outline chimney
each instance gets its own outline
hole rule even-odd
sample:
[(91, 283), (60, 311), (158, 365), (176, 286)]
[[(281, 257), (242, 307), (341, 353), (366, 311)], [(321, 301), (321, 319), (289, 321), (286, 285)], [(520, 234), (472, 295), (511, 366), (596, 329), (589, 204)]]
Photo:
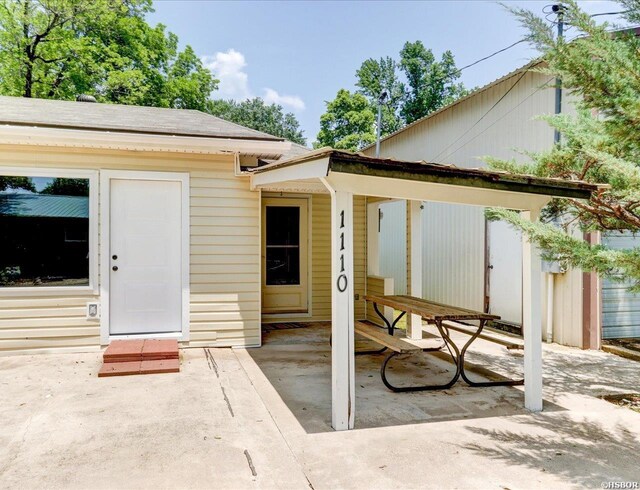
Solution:
[(81, 94), (76, 97), (76, 101), (79, 102), (83, 102), (96, 103), (97, 101), (95, 97), (91, 95), (83, 94)]

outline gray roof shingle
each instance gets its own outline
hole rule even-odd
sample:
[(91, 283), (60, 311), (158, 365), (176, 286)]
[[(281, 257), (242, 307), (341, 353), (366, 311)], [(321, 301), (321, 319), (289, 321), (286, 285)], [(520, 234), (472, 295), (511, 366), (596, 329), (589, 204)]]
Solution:
[(121, 132), (216, 138), (283, 141), (283, 139), (229, 122), (217, 117), (195, 110), (175, 109), (55, 100), (0, 96), (0, 124)]

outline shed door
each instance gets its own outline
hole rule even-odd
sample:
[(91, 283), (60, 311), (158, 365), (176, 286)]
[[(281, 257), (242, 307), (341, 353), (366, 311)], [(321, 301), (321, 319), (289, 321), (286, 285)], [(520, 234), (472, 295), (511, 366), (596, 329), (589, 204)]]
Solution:
[[(603, 279), (602, 284), (603, 338), (607, 339), (618, 338), (629, 338), (640, 337), (640, 295), (628, 292), (629, 282), (617, 282), (607, 279)], [(626, 249), (640, 246), (640, 236), (629, 233), (614, 232), (602, 236), (602, 244), (615, 249)]]
[(492, 221), (488, 223), (489, 271), (489, 312), (500, 316), (502, 321), (522, 325), (522, 237), (520, 232), (513, 229), (506, 223), (501, 221)]
[(110, 184), (110, 254), (102, 259), (110, 262), (109, 326), (111, 334), (131, 334), (180, 332), (182, 327), (181, 222), (181, 183), (176, 181), (133, 180), (111, 179)]
[(308, 200), (295, 198), (263, 198), (262, 203), (262, 227), (263, 231), (262, 244), (262, 308), (264, 313), (301, 313), (308, 312)]

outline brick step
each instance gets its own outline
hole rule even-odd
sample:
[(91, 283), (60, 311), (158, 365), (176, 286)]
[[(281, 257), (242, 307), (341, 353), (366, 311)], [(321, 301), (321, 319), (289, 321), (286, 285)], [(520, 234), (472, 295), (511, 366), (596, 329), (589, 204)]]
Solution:
[(158, 360), (156, 361), (175, 359), (179, 359), (178, 345), (176, 339), (146, 339), (144, 340), (121, 340), (113, 341), (104, 352), (102, 360), (106, 363), (145, 361)]
[(170, 359), (166, 360), (152, 360), (104, 363), (98, 373), (98, 377), (103, 377), (122, 376), (143, 374), (172, 373), (180, 371), (180, 361), (177, 359)]

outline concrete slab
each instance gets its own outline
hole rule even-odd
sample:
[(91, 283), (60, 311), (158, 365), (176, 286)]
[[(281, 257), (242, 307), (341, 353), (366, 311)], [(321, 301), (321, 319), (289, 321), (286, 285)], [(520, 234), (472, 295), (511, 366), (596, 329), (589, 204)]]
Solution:
[[(590, 352), (545, 345), (545, 413), (532, 414), (523, 409), (521, 387), (470, 388), (461, 383), (446, 392), (394, 394), (386, 390), (379, 379), (380, 356), (357, 357), (356, 430), (338, 433), (330, 430), (330, 354), (326, 324), (312, 327), (269, 331), (261, 349), (184, 349), (181, 374), (96, 379), (101, 360), (100, 353), (3, 357), (0, 365), (0, 489), (72, 488), (214, 488), (345, 489), (480, 488), (499, 489), (600, 487), (604, 481), (639, 481), (640, 414), (599, 399), (600, 395), (640, 391), (639, 364), (601, 352)], [(522, 372), (522, 356), (495, 345), (479, 341), (469, 359), (505, 375), (516, 376)], [(451, 366), (441, 358), (425, 355), (416, 365), (399, 360), (394, 376), (444, 376)]]
[[(0, 489), (75, 488), (79, 489), (126, 488), (309, 488), (305, 475), (242, 369), (231, 349), (210, 350), (194, 349), (183, 351), (182, 373), (151, 376), (130, 376), (98, 379), (96, 375), (101, 362), (101, 354), (19, 356), (0, 358)], [(257, 474), (253, 476), (248, 456)]]
[[(381, 356), (358, 357), (356, 361), (356, 430), (336, 433), (330, 430), (330, 392), (328, 334), (326, 328), (269, 332), (261, 349), (238, 351), (237, 356), (315, 488), (494, 488), (498, 489), (559, 488), (600, 488), (604, 481), (640, 481), (637, 458), (640, 447), (640, 415), (628, 409), (623, 410), (597, 398), (603, 393), (636, 391), (640, 389), (639, 364), (600, 352), (589, 352), (555, 346), (545, 346), (545, 412), (534, 415), (523, 408), (522, 387), (470, 388), (461, 383), (447, 391), (397, 394), (386, 391), (377, 374)], [(477, 342), (468, 358), (474, 363), (489, 366), (500, 374), (515, 377), (522, 373), (522, 354), (488, 342)], [(440, 359), (425, 355), (418, 369), (412, 365), (400, 366), (397, 374), (437, 376), (450, 367)], [(468, 338), (461, 334), (455, 338), (461, 342)]]

